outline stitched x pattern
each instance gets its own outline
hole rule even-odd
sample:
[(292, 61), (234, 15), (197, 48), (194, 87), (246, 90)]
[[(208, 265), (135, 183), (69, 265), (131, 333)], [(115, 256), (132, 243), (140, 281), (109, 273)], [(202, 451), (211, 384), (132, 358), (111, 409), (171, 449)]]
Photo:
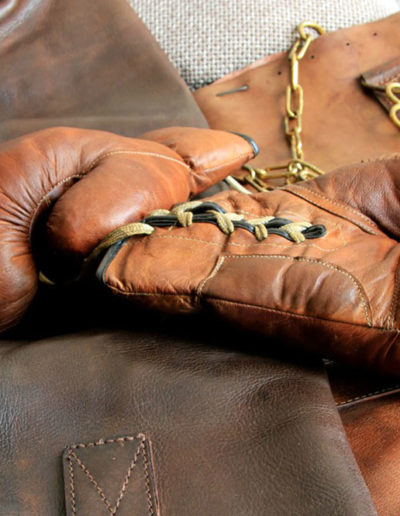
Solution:
[[(74, 467), (74, 463), (80, 468), (98, 494), (107, 509), (108, 513), (113, 516), (116, 516), (126, 492), (133, 471), (138, 462), (140, 455), (143, 460), (145, 486), (148, 509), (148, 515), (151, 516), (155, 515), (155, 508), (151, 491), (148, 458), (146, 448), (146, 438), (142, 433), (134, 437), (125, 437), (114, 439), (103, 440), (93, 443), (74, 445), (67, 449), (66, 458), (68, 466), (70, 489), (70, 506), (72, 515), (78, 516), (76, 496)], [(135, 440), (139, 440), (137, 448), (131, 460), (115, 502), (112, 504), (105, 494), (103, 489), (93, 475), (87, 466), (78, 455), (76, 450), (83, 448), (96, 447), (108, 444), (121, 443)]]

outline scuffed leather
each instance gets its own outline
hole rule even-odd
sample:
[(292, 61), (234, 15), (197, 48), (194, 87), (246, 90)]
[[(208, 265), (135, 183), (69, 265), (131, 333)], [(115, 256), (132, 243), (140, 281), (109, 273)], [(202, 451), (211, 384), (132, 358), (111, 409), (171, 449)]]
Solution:
[[(222, 179), (232, 168), (239, 166), (253, 156), (253, 150), (246, 140), (236, 135), (205, 129), (188, 129), (190, 137), (181, 147), (188, 165), (178, 153), (166, 146), (153, 141), (127, 138), (105, 132), (66, 128), (54, 128), (35, 133), (3, 144), (0, 149), (0, 193), (2, 200), (0, 207), (0, 268), (4, 272), (0, 288), (0, 329), (4, 330), (17, 322), (25, 312), (37, 289), (37, 275), (31, 247), (36, 223), (44, 211), (74, 183), (90, 174), (92, 180), (79, 182), (64, 196), (51, 215), (48, 225), (49, 240), (54, 250), (68, 249), (69, 254), (82, 257), (115, 225), (138, 220), (150, 210), (161, 207), (170, 208), (173, 204), (187, 200), (190, 195)], [(173, 128), (164, 132), (173, 140), (179, 138), (185, 129)], [(189, 160), (191, 144), (196, 154)], [(201, 156), (199, 166), (197, 156)]]
[(157, 228), (151, 236), (130, 238), (114, 255), (106, 256), (100, 269), (104, 283), (115, 293), (142, 305), (173, 312), (191, 312), (206, 308), (215, 311), (226, 319), (268, 336), (277, 336), (295, 346), (354, 365), (372, 368), (386, 374), (399, 375), (400, 365), (399, 331), (400, 327), (398, 299), (399, 287), (400, 230), (399, 215), (400, 156), (344, 168), (312, 181), (257, 195), (224, 192), (211, 198), (229, 212), (243, 214), (247, 220), (267, 215), (325, 225), (327, 232), (324, 237), (296, 244), (272, 233), (260, 243), (248, 230), (238, 228), (228, 237), (215, 225), (196, 223), (189, 227)]

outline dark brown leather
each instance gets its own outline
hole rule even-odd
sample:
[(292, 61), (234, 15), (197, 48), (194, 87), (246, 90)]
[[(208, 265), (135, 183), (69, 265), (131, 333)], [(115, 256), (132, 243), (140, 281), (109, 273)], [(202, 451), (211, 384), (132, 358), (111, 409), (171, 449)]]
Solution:
[[(92, 331), (34, 342), (3, 342), (0, 351), (0, 403), (2, 407), (0, 450), (0, 513), (9, 516), (55, 516), (64, 513), (64, 490), (67, 496), (67, 514), (74, 514), (71, 504), (71, 488), (77, 516), (111, 514), (95, 483), (101, 487), (112, 507), (116, 505), (133, 459), (138, 450), (137, 464), (132, 470), (116, 515), (204, 516), (274, 516), (278, 514), (367, 516), (376, 514), (344, 436), (325, 376), (313, 365), (295, 365), (259, 355), (260, 342), (247, 340), (247, 352), (238, 351), (247, 337), (239, 333), (232, 334), (225, 328), (209, 330), (206, 325), (193, 321), (197, 328), (194, 335), (192, 322), (186, 330), (176, 319), (173, 327), (153, 319), (159, 331)], [(66, 470), (64, 479), (60, 459), (65, 449)], [(72, 489), (68, 456), (71, 460), (74, 474)], [(140, 445), (145, 438), (145, 459)], [(86, 469), (70, 453), (71, 448)], [(146, 476), (144, 461), (148, 464), (148, 480)], [(229, 349), (224, 349), (223, 342), (229, 342)], [(142, 327), (139, 317), (135, 326)]]
[[(398, 57), (400, 53), (400, 12), (390, 17), (367, 24), (344, 29), (321, 36), (311, 43), (305, 58), (300, 63), (300, 82), (304, 89), (303, 142), (305, 159), (327, 172), (341, 166), (363, 161), (399, 151), (399, 131), (382, 108), (371, 95), (362, 88), (359, 81), (361, 74)], [(289, 63), (286, 52), (270, 56), (195, 92), (195, 98), (212, 128), (243, 132), (254, 138), (260, 147), (260, 153), (252, 164), (261, 167), (287, 163), (291, 155), (283, 125), (285, 110), (285, 94), (289, 79)], [(249, 88), (234, 93), (218, 96), (222, 92), (236, 90), (245, 85)]]
[(152, 36), (125, 0), (82, 0), (6, 0), (1, 2), (0, 19), (0, 68), (3, 72), (0, 87), (0, 140), (8, 139), (40, 129), (59, 125), (107, 130), (129, 136), (133, 136), (155, 128), (174, 125), (205, 126), (204, 118), (193, 104), (190, 92)]
[(397, 516), (400, 512), (400, 484), (398, 475), (400, 459), (400, 397), (398, 393), (379, 397), (369, 396), (353, 403), (343, 404), (340, 408), (340, 414), (345, 427), (347, 436), (375, 503), (380, 516)]
[[(187, 227), (156, 228), (150, 236), (135, 236), (116, 245), (109, 250), (99, 268), (98, 276), (112, 292), (135, 303), (165, 311), (180, 312), (193, 312), (205, 309), (214, 311), (227, 320), (268, 337), (274, 336), (308, 351), (358, 367), (363, 366), (381, 373), (399, 377), (400, 366), (399, 271), (400, 156), (343, 168), (314, 180), (255, 195), (249, 195), (228, 191), (202, 201), (216, 202), (234, 219), (240, 217), (251, 224), (252, 230), (207, 223), (195, 222)], [(301, 225), (292, 239), (266, 231), (262, 217), (287, 219)], [(326, 227), (326, 234), (317, 238), (307, 238), (307, 224)], [(282, 229), (290, 235), (291, 227), (284, 222)]]

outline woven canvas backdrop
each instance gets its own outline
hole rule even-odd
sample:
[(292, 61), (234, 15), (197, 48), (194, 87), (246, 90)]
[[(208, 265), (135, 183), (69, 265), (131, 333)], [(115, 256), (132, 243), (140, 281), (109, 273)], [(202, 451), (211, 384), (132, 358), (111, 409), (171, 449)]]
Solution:
[(192, 89), (208, 84), (228, 73), (241, 68), (269, 54), (288, 49), (293, 40), (295, 28), (302, 20), (314, 20), (330, 31), (356, 24), (363, 23), (387, 16), (400, 9), (400, 0), (195, 0), (128, 0), (155, 37), (181, 75)]

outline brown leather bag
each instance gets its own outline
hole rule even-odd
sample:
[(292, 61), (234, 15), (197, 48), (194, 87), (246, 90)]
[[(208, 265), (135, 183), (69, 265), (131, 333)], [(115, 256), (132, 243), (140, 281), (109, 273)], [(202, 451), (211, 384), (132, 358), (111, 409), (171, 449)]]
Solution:
[(128, 136), (132, 136), (157, 128), (168, 126), (206, 126), (204, 119), (192, 100), (191, 94), (153, 37), (126, 1), (90, 0), (5, 0), (0, 11), (0, 60), (2, 71), (0, 87), (0, 140), (5, 140), (40, 129), (55, 126), (64, 126), (103, 129)]

